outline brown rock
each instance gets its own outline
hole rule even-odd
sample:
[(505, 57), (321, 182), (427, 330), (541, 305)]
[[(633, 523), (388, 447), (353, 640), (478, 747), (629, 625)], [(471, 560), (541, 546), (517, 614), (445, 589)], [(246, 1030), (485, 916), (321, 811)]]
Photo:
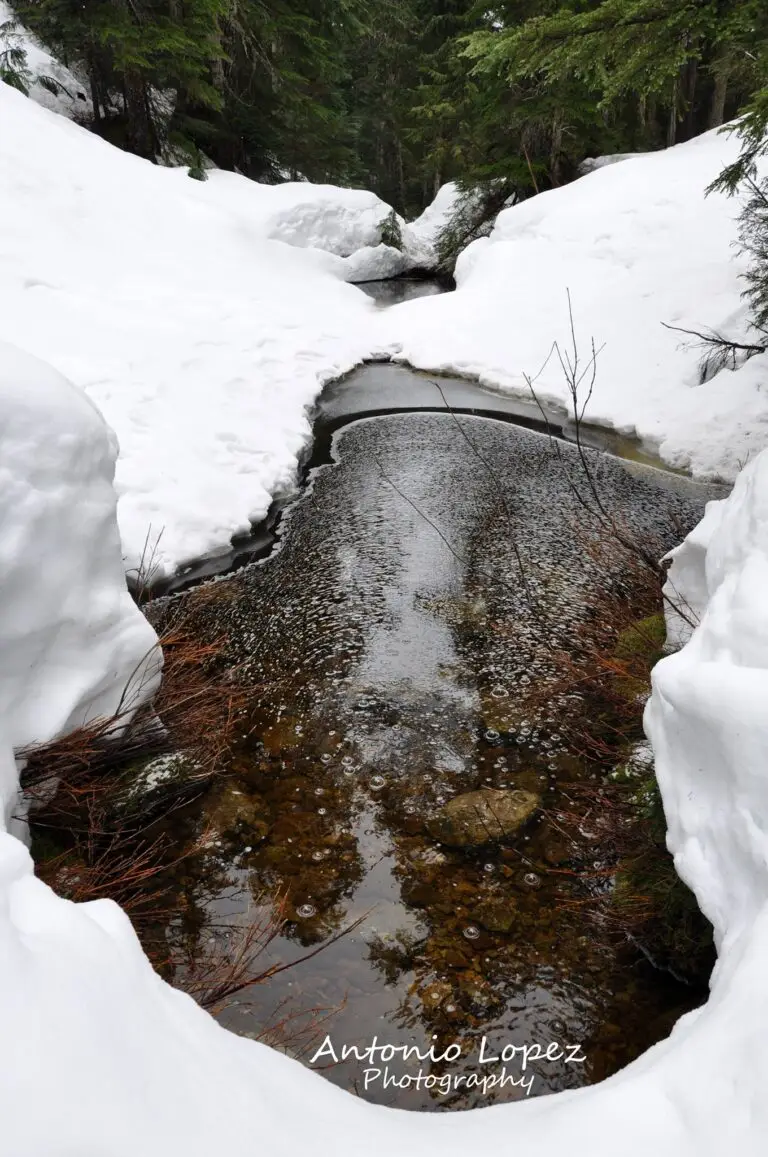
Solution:
[(454, 797), (426, 822), (428, 830), (433, 837), (448, 846), (461, 847), (478, 847), (512, 838), (518, 834), (535, 813), (541, 802), (541, 796), (529, 791), (484, 788)]

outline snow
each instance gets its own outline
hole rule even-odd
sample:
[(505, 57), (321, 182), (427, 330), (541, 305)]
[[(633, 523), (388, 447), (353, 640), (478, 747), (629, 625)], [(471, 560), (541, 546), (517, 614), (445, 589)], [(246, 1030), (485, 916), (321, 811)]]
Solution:
[[(16, 1157), (208, 1155), (212, 1152), (327, 1157), (458, 1157), (487, 1152), (610, 1157), (762, 1156), (768, 1131), (768, 1055), (763, 1036), (768, 1017), (768, 616), (768, 480), (763, 358), (698, 386), (695, 355), (659, 324), (741, 325), (737, 259), (729, 263), (734, 204), (700, 192), (737, 146), (719, 135), (610, 167), (503, 213), (491, 238), (471, 246), (459, 265), (459, 292), (381, 311), (341, 278), (355, 212), (326, 214), (290, 191), (271, 200), (240, 177), (199, 183), (128, 156), (0, 84), (0, 193), (0, 314), (3, 334), (47, 359), (56, 371), (9, 346), (0, 348), (0, 572), (0, 820), (14, 814), (16, 782), (11, 746), (49, 737), (115, 707), (126, 684), (152, 650), (155, 638), (125, 592), (111, 481), (116, 445), (83, 389), (119, 434), (120, 529), (129, 564), (140, 555), (149, 524), (164, 531), (159, 550), (165, 567), (224, 544), (232, 529), (263, 513), (276, 487), (288, 485), (309, 429), (304, 411), (321, 386), (383, 343), (421, 365), (459, 370), (513, 391), (546, 359), (566, 285), (571, 288), (579, 333), (605, 342), (591, 415), (655, 440), (666, 458), (701, 472), (736, 473), (739, 457), (753, 455), (727, 501), (709, 506), (704, 521), (674, 554), (669, 582), (686, 615), (670, 616), (672, 634), (684, 647), (658, 664), (646, 717), (677, 865), (714, 925), (720, 955), (708, 1005), (678, 1022), (673, 1034), (616, 1076), (592, 1088), (465, 1114), (409, 1114), (371, 1106), (261, 1045), (232, 1035), (152, 972), (126, 916), (110, 901), (72, 905), (35, 879), (28, 851), (9, 831), (0, 831), (0, 1116), (3, 1151)], [(563, 387), (550, 364), (538, 380), (542, 393), (563, 400)], [(138, 679), (148, 692), (156, 671)]]
[(0, 199), (10, 210), (0, 217), (0, 334), (48, 361), (84, 390), (116, 431), (121, 445), (117, 473), (120, 530), (128, 569), (138, 565), (148, 534), (162, 571), (227, 546), (231, 533), (264, 516), (276, 491), (292, 484), (298, 456), (311, 433), (306, 411), (324, 382), (345, 373), (369, 353), (368, 323), (377, 311), (366, 295), (341, 280), (332, 254), (267, 239), (266, 233), (291, 220), (287, 207), (263, 209), (290, 195), (296, 213), (296, 190), (266, 189), (241, 177), (217, 172), (205, 183), (190, 180), (182, 170), (160, 168), (118, 150), (64, 118), (48, 112), (6, 85), (0, 85)]
[[(241, 220), (244, 226), (264, 238), (281, 241), (297, 248), (318, 250), (344, 258), (358, 257), (381, 246), (383, 226), (392, 215), (392, 208), (370, 191), (304, 182), (289, 182), (273, 185), (250, 181), (237, 174), (220, 170), (209, 170), (207, 182), (196, 182), (197, 188), (190, 193), (186, 187), (189, 183), (185, 169), (174, 169), (171, 180), (189, 195), (198, 195), (203, 202), (225, 209)], [(354, 266), (338, 266), (354, 271)], [(399, 254), (402, 269), (405, 259)], [(388, 270), (382, 276), (393, 276)]]
[(438, 262), (436, 245), (441, 232), (450, 224), (462, 204), (462, 194), (456, 182), (449, 182), (439, 188), (434, 199), (417, 219), (408, 223), (407, 230), (408, 246), (415, 266), (427, 269), (434, 268)]
[(484, 197), (471, 191), (462, 191), (457, 182), (449, 182), (439, 188), (434, 199), (417, 219), (406, 224), (403, 230), (404, 249), (413, 267), (425, 271), (438, 269), (441, 263), (438, 249), (440, 238), (444, 231), (453, 224), (460, 225), (465, 236), (470, 234), (473, 227), (491, 232), (492, 222), (475, 225), (484, 208)]
[(745, 313), (741, 297), (745, 258), (735, 252), (737, 202), (715, 193), (706, 198), (704, 188), (738, 152), (738, 139), (714, 132), (666, 151), (634, 156), (631, 162), (606, 166), (564, 187), (549, 191), (501, 212), (490, 238), (475, 241), (460, 256), (456, 269), (457, 293), (403, 303), (383, 316), (380, 347), (420, 368), (469, 375), (506, 392), (528, 394), (525, 373), (536, 378), (537, 389), (545, 399), (566, 405), (569, 396), (556, 358), (549, 356), (554, 340), (567, 347), (570, 339), (566, 290), (570, 291), (582, 366), (588, 361), (592, 337), (599, 348), (595, 389), (585, 417), (637, 435), (672, 465), (690, 470), (694, 475), (733, 478), (744, 461), (768, 444), (768, 358), (755, 358), (737, 372), (727, 370), (699, 385), (699, 352), (683, 334), (666, 328), (717, 329), (741, 339), (745, 331)]
[(112, 482), (117, 446), (98, 411), (78, 390), (48, 366), (12, 346), (0, 342), (0, 590), (0, 748), (5, 759), (8, 748), (44, 741), (98, 716), (111, 716), (120, 706), (133, 707), (158, 684), (159, 661), (155, 634), (127, 593), (121, 561)]
[(594, 157), (587, 157), (578, 165), (578, 171), (580, 176), (586, 175), (600, 168), (634, 158), (644, 154), (640, 153), (616, 153)]
[[(85, 80), (56, 60), (17, 19), (5, 0), (0, 0), (0, 28), (12, 21), (12, 27), (6, 29), (4, 33), (0, 31), (0, 52), (11, 46), (22, 49), (26, 55), (26, 67), (31, 77), (29, 95), (37, 104), (73, 119), (88, 119), (92, 113), (92, 105)], [(53, 79), (61, 87), (57, 93), (51, 93), (39, 80), (40, 76)]]

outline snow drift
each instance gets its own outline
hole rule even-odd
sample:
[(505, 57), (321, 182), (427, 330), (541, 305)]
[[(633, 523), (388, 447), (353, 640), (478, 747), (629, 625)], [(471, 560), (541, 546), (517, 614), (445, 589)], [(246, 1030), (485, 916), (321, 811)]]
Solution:
[(90, 719), (114, 714), (128, 687), (126, 706), (143, 691), (150, 693), (157, 681), (156, 635), (127, 593), (120, 555), (112, 480), (118, 445), (95, 407), (62, 377), (36, 359), (4, 343), (0, 345), (0, 471), (3, 480), (0, 489), (0, 704), (0, 734), (15, 747), (49, 739)]
[(11, 749), (48, 740), (90, 720), (135, 706), (155, 689), (159, 676), (160, 660), (154, 632), (128, 595), (121, 561), (113, 481), (117, 444), (95, 407), (78, 390), (49, 367), (12, 346), (0, 343), (0, 617), (0, 751), (7, 762)]
[(541, 396), (565, 404), (568, 393), (556, 357), (550, 356), (554, 340), (568, 347), (570, 339), (566, 290), (570, 291), (582, 366), (589, 360), (591, 338), (599, 349), (597, 381), (586, 419), (636, 433), (655, 448), (668, 463), (704, 475), (733, 478), (746, 458), (768, 445), (768, 357), (756, 358), (738, 373), (727, 370), (699, 385), (699, 352), (678, 329), (716, 329), (742, 339), (746, 322), (741, 296), (744, 259), (735, 252), (737, 202), (717, 193), (705, 197), (705, 188), (738, 153), (739, 139), (715, 132), (663, 152), (636, 155), (624, 163), (607, 165), (565, 187), (541, 194), (501, 212), (490, 238), (475, 241), (462, 253), (456, 266), (457, 293), (400, 304), (382, 319), (382, 344), (400, 359), (425, 369), (466, 374), (505, 391), (528, 393), (524, 374), (534, 377)]
[(177, 169), (172, 171), (181, 191), (239, 216), (244, 226), (263, 238), (280, 241), (300, 249), (314, 250), (338, 259), (325, 261), (325, 267), (345, 281), (355, 282), (399, 276), (416, 268), (429, 268), (430, 253), (422, 247), (421, 236), (372, 191), (304, 182), (288, 182), (272, 185), (247, 180), (237, 174), (214, 169), (208, 171), (207, 180), (190, 189), (186, 170)]
[(0, 219), (0, 333), (45, 359), (86, 391), (118, 434), (121, 452), (117, 468), (120, 526), (127, 567), (136, 567), (149, 532), (151, 544), (161, 535), (156, 559), (166, 571), (188, 559), (227, 546), (231, 533), (264, 516), (276, 490), (293, 483), (297, 457), (311, 432), (305, 411), (325, 381), (348, 371), (371, 351), (367, 325), (376, 308), (364, 294), (341, 281), (332, 255), (265, 238), (272, 219), (258, 209), (259, 185), (226, 173), (200, 184), (181, 171), (157, 167), (117, 149), (0, 83), (0, 197), (6, 210)]

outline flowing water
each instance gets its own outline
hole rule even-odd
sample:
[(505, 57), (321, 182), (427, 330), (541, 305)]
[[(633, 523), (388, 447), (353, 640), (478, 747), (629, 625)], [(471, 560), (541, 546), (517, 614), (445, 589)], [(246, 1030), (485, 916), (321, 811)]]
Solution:
[[(339, 1053), (342, 1044), (457, 1048), (445, 1061), (392, 1054), (331, 1064), (327, 1055), (316, 1062), (328, 1079), (375, 1102), (414, 1109), (464, 1108), (527, 1096), (520, 1052), (506, 1067), (507, 1083), (483, 1087), (481, 1077), (503, 1070), (487, 1058), (507, 1046), (560, 1044), (530, 1067), (533, 1095), (584, 1085), (612, 1073), (662, 1036), (693, 999), (688, 991), (638, 958), (601, 942), (585, 922), (581, 904), (602, 868), (596, 830), (585, 818), (576, 831), (567, 821), (574, 791), (586, 784), (600, 792), (599, 770), (574, 757), (563, 737), (566, 721), (580, 706), (577, 694), (543, 695), (559, 679), (552, 655), (575, 638), (592, 591), (621, 581), (619, 574), (584, 553), (592, 528), (578, 494), (583, 485), (574, 448), (538, 433), (539, 412), (464, 382), (429, 379), (401, 367), (369, 366), (326, 389), (318, 405), (314, 449), (300, 497), (283, 513), (261, 560), (215, 584), (180, 596), (203, 638), (227, 638), (227, 656), (251, 691), (251, 709), (229, 777), (176, 820), (180, 839), (207, 830), (206, 850), (177, 868), (179, 914), (165, 930), (170, 941), (205, 945), (229, 934), (228, 923), (253, 919), (274, 897), (285, 897), (289, 922), (268, 950), (267, 964), (294, 961), (359, 917), (360, 926), (308, 960), (249, 990), (218, 1014), (223, 1025), (256, 1037), (266, 1024), (318, 1008), (335, 1008), (325, 1027)], [(699, 519), (708, 493), (688, 481), (602, 454), (591, 459), (603, 501), (623, 526), (665, 550)], [(501, 845), (450, 848), (430, 834), (431, 821), (448, 800), (479, 787), (535, 792), (542, 804), (538, 820)], [(175, 598), (152, 612), (157, 618), (179, 607)], [(596, 871), (589, 885), (574, 865)], [(612, 436), (595, 432), (604, 449)]]

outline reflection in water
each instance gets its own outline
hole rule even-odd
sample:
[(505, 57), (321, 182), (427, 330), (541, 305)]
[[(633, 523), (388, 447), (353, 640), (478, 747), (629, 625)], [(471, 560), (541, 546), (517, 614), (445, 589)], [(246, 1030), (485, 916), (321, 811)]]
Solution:
[(445, 283), (432, 279), (403, 278), (399, 278), (357, 283), (357, 288), (363, 291), (375, 301), (379, 307), (388, 307), (421, 297), (441, 294), (449, 288)]
[[(597, 774), (567, 753), (561, 734), (563, 718), (579, 704), (571, 696), (542, 708), (531, 694), (553, 678), (551, 643), (567, 644), (582, 617), (584, 591), (615, 578), (586, 559), (572, 526), (586, 519), (546, 438), (482, 418), (411, 413), (357, 421), (334, 436), (334, 464), (321, 467), (283, 522), (280, 548), (267, 563), (242, 570), (196, 604), (196, 591), (184, 597), (201, 637), (227, 637), (229, 657), (253, 689), (252, 725), (227, 781), (178, 823), (214, 832), (203, 855), (178, 867), (180, 915), (169, 930), (171, 937), (216, 937), (218, 925), (269, 895), (288, 894), (290, 924), (270, 949), (271, 959), (284, 963), (367, 912), (361, 928), (220, 1012), (220, 1022), (240, 1032), (257, 1033), (275, 1009), (341, 1006), (328, 1027), (336, 1043), (458, 1046), (462, 1057), (448, 1062), (392, 1061), (391, 1074), (485, 1075), (480, 1053), (533, 1042), (581, 1045), (587, 1062), (568, 1064), (564, 1054), (536, 1062), (532, 1094), (579, 1086), (613, 1072), (665, 1032), (680, 1011), (681, 991), (587, 934), (578, 910), (587, 886), (571, 866), (596, 857), (588, 829), (574, 840), (557, 819), (572, 786)], [(545, 808), (541, 818), (503, 846), (450, 849), (430, 838), (426, 825), (446, 800), (479, 787), (536, 792)], [(655, 539), (659, 553), (700, 516), (702, 502), (695, 488), (629, 475), (615, 459), (596, 464), (604, 500), (627, 527)], [(365, 1063), (352, 1059), (324, 1071), (329, 1079), (378, 1102), (410, 1108), (466, 1107), (525, 1096), (522, 1086), (404, 1087), (378, 1080), (365, 1087)]]

